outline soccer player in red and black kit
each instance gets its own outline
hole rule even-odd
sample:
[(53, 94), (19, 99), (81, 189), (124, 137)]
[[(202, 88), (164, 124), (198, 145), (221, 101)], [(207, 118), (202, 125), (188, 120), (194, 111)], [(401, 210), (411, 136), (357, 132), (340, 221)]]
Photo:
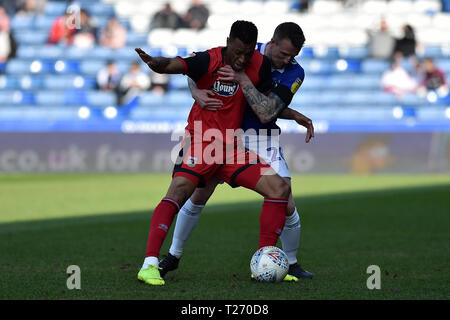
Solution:
[[(217, 70), (226, 65), (230, 66), (236, 71), (244, 70), (248, 77), (259, 91), (268, 92), (271, 87), (271, 68), (270, 61), (255, 49), (257, 38), (257, 28), (253, 23), (245, 21), (236, 21), (231, 28), (226, 47), (219, 47), (198, 53), (188, 58), (179, 58), (151, 57), (140, 49), (135, 49), (140, 57), (154, 72), (173, 74), (185, 74), (195, 81), (198, 88), (205, 89), (212, 89), (224, 105), (216, 111), (203, 110), (195, 101), (189, 116), (182, 150), (173, 172), (173, 178), (166, 195), (154, 210), (151, 222), (144, 263), (138, 274), (139, 280), (151, 285), (165, 285), (158, 268), (160, 249), (176, 214), (198, 186), (203, 186), (213, 175), (233, 186), (242, 186), (255, 191), (265, 197), (260, 217), (260, 231), (258, 247), (275, 246), (285, 223), (285, 216), (291, 187), (254, 153), (236, 144), (236, 132), (240, 128), (247, 102), (241, 89), (237, 83), (220, 81)], [(210, 159), (205, 159), (204, 155), (213, 148)]]

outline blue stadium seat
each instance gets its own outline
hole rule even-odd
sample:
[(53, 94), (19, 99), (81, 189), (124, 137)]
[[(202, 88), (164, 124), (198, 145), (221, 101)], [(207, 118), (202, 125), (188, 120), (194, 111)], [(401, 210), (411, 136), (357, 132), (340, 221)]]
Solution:
[(17, 58), (32, 59), (36, 57), (39, 46), (22, 45), (18, 47), (17, 52)]
[(100, 107), (113, 106), (117, 103), (115, 94), (111, 92), (95, 91), (89, 91), (87, 94), (87, 101), (88, 105), (96, 107)]
[(307, 59), (303, 59), (299, 61), (301, 62), (300, 63), (305, 70), (309, 73), (316, 74), (320, 74), (333, 72), (334, 68), (334, 63), (327, 60)]
[(64, 103), (66, 106), (71, 105), (77, 105), (79, 106), (88, 104), (87, 94), (86, 90), (78, 89), (71, 89), (73, 90), (68, 90), (64, 91)]
[(386, 105), (391, 106), (395, 105), (399, 103), (395, 95), (381, 91), (380, 90), (377, 94), (373, 95), (372, 100), (373, 103), (379, 105)]
[(440, 120), (445, 119), (445, 113), (446, 107), (436, 106), (425, 106), (427, 107), (422, 107), (418, 108), (416, 113), (418, 121), (419, 120)]
[(297, 57), (301, 58), (299, 60), (300, 62), (302, 58), (310, 58), (314, 57), (313, 47), (303, 47), (300, 52), (299, 56)]
[(367, 73), (381, 73), (389, 69), (390, 68), (390, 64), (389, 62), (385, 60), (367, 59), (362, 62), (361, 66), (362, 72)]
[(144, 33), (128, 32), (127, 35), (127, 46), (133, 47), (142, 47), (146, 45), (147, 43), (148, 34)]
[(24, 32), (24, 30), (29, 30), (33, 29), (34, 21), (34, 17), (15, 15), (11, 20), (11, 29), (13, 30), (15, 38), (20, 32)]
[(156, 107), (164, 104), (166, 97), (165, 95), (157, 95), (151, 92), (147, 92), (142, 94), (141, 93), (139, 104), (142, 106), (149, 106)]
[(341, 91), (331, 91), (325, 90), (316, 95), (317, 104), (326, 104), (338, 106), (342, 104), (341, 100), (344, 93)]
[(19, 59), (12, 59), (7, 62), (6, 69), (6, 73), (9, 74), (25, 74), (30, 73), (30, 65), (28, 61), (26, 61)]
[(136, 60), (136, 61), (140, 59), (136, 52), (135, 53), (134, 47), (124, 47), (114, 51), (113, 59), (120, 61), (121, 60), (133, 61)]
[(92, 3), (88, 4), (82, 8), (85, 8), (91, 16), (95, 16), (99, 17), (102, 16), (106, 17), (110, 17), (115, 15), (115, 13), (114, 6), (98, 2), (100, 3)]
[(295, 107), (299, 107), (313, 105), (317, 105), (318, 103), (317, 97), (321, 94), (322, 91), (306, 91), (299, 94), (294, 95), (293, 99), (292, 100), (291, 105)]
[(438, 59), (436, 60), (435, 61), (435, 65), (444, 72), (446, 73), (446, 76), (448, 80), (450, 77), (450, 59)]
[(55, 18), (51, 16), (42, 15), (40, 16), (36, 16), (34, 22), (34, 28), (36, 28), (38, 30), (43, 30), (41, 31), (47, 30), (45, 31), (49, 32), (52, 25), (55, 20)]
[(54, 69), (55, 73), (61, 74), (74, 73), (79, 73), (80, 69), (80, 65), (78, 61), (66, 60), (57, 60), (54, 65)]
[(25, 75), (18, 78), (19, 83), (18, 87), (24, 90), (34, 90), (41, 89), (43, 86), (43, 81), (42, 77), (37, 76), (33, 76)]
[(339, 49), (335, 47), (328, 47), (322, 52), (316, 49), (313, 50), (314, 54), (314, 57), (324, 59), (335, 59), (339, 58), (340, 54), (339, 53)]
[(426, 104), (428, 104), (427, 100), (423, 98), (418, 97), (416, 94), (405, 94), (400, 100), (401, 104), (403, 105), (416, 106)]
[(189, 91), (184, 90), (182, 91), (174, 91), (166, 93), (166, 97), (165, 101), (166, 103), (174, 106), (191, 107), (193, 102), (193, 99)]
[(176, 90), (181, 89), (188, 89), (188, 85), (186, 76), (178, 74), (176, 75), (170, 75), (169, 82), (169, 88), (172, 89)]
[(49, 16), (56, 16), (63, 15), (65, 11), (67, 6), (66, 2), (62, 2), (48, 1), (45, 8), (44, 15)]
[(7, 75), (0, 75), (0, 90), (10, 89), (14, 89), (19, 87), (20, 85), (19, 77), (15, 76)]
[(0, 101), (2, 101), (2, 107), (8, 105), (20, 105), (33, 104), (34, 102), (34, 95), (32, 92), (28, 92), (19, 90), (11, 90), (5, 91), (7, 90), (3, 91), (0, 91)]
[(105, 65), (105, 61), (99, 60), (85, 60), (87, 61), (82, 61), (80, 65), (80, 70), (82, 74), (89, 75), (96, 75)]
[(424, 56), (426, 57), (430, 57), (436, 59), (442, 58), (443, 56), (443, 52), (441, 46), (426, 46), (425, 49)]
[(64, 93), (61, 91), (56, 91), (44, 90), (42, 91), (38, 91), (36, 94), (36, 102), (38, 105), (47, 106), (63, 106), (64, 104)]
[(105, 47), (99, 46), (97, 46), (92, 49), (91, 50), (89, 54), (90, 58), (97, 59), (111, 59), (112, 55), (113, 57), (114, 52), (112, 49)]
[(341, 96), (340, 100), (342, 104), (355, 105), (364, 105), (371, 104), (373, 99), (371, 98), (377, 93), (373, 91), (366, 91), (354, 90), (352, 91), (347, 91), (341, 95)]
[(83, 49), (73, 46), (65, 49), (65, 58), (70, 59), (74, 59), (81, 60), (90, 59), (90, 54), (91, 50), (89, 49)]
[(36, 58), (43, 59), (58, 59), (64, 56), (63, 53), (64, 52), (64, 48), (59, 46), (51, 45), (45, 45), (36, 48)]
[(74, 76), (46, 76), (43, 81), (44, 89), (53, 90), (70, 89), (74, 87)]
[(15, 37), (19, 45), (42, 45), (46, 43), (49, 37), (49, 35), (47, 31), (35, 31), (31, 32), (19, 32), (14, 34)]
[(343, 51), (342, 49), (340, 52), (340, 57), (344, 58), (355, 59), (364, 59), (368, 57), (369, 53), (369, 51), (367, 47), (351, 47)]

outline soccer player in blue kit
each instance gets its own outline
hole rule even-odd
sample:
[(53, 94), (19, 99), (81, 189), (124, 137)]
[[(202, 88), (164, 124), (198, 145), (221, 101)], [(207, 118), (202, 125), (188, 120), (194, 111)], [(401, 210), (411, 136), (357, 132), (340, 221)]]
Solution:
[[(295, 59), (303, 46), (305, 39), (302, 29), (297, 24), (290, 22), (280, 24), (276, 29), (272, 39), (267, 43), (258, 43), (256, 49), (269, 58), (272, 68), (272, 91), (267, 97), (259, 92), (254, 86), (244, 72), (236, 72), (229, 66), (222, 67), (218, 72), (224, 81), (234, 81), (239, 83), (249, 104), (254, 108), (260, 108), (261, 112), (256, 114), (248, 105), (245, 112), (242, 125), (246, 147), (260, 155), (290, 186), (291, 179), (288, 167), (278, 142), (278, 137), (281, 130), (276, 124), (277, 118), (281, 118), (294, 120), (307, 129), (305, 142), (309, 142), (314, 135), (314, 128), (311, 120), (300, 113), (287, 107), (304, 80), (304, 70)], [(160, 272), (162, 278), (168, 272), (176, 269), (182, 254), (185, 242), (197, 224), (204, 206), (220, 181), (216, 176), (209, 180), (204, 188), (198, 188), (181, 209), (178, 214), (171, 247), (168, 254), (159, 262)], [(313, 278), (313, 274), (303, 269), (297, 261), (300, 233), (300, 218), (291, 193), (290, 195), (286, 215), (286, 221), (280, 237), (283, 249), (288, 257), (290, 267), (287, 275), (284, 280), (297, 282), (301, 278)], [(193, 81), (188, 81), (193, 97), (202, 108), (209, 110), (215, 110), (221, 107), (221, 100), (215, 99), (213, 90), (199, 90)], [(263, 110), (273, 110), (273, 112), (263, 111), (262, 105), (268, 104), (272, 106)]]

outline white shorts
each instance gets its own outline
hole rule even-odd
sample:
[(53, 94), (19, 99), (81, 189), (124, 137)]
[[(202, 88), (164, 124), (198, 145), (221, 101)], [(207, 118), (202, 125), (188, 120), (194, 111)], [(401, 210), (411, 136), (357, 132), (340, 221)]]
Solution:
[(279, 136), (253, 135), (243, 135), (244, 145), (251, 150), (256, 153), (266, 161), (274, 170), (280, 177), (284, 177), (291, 178), (291, 177), (287, 163), (284, 157), (282, 149), (279, 143)]

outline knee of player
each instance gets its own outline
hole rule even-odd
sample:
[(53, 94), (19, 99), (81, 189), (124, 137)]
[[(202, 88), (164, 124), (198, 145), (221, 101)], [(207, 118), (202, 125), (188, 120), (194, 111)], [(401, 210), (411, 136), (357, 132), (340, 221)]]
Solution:
[(281, 185), (280, 188), (280, 194), (281, 192), (280, 198), (289, 198), (289, 196), (291, 192), (291, 188), (288, 184), (283, 181), (282, 187)]
[(291, 187), (285, 182), (281, 179), (279, 179), (276, 184), (275, 184), (272, 192), (274, 193), (272, 197), (285, 199), (289, 198), (289, 196), (291, 192)]
[(176, 181), (174, 180), (166, 196), (172, 199), (177, 202), (181, 207), (187, 199), (191, 196), (193, 191), (194, 191), (195, 186), (193, 186), (193, 183), (186, 179), (176, 179)]

